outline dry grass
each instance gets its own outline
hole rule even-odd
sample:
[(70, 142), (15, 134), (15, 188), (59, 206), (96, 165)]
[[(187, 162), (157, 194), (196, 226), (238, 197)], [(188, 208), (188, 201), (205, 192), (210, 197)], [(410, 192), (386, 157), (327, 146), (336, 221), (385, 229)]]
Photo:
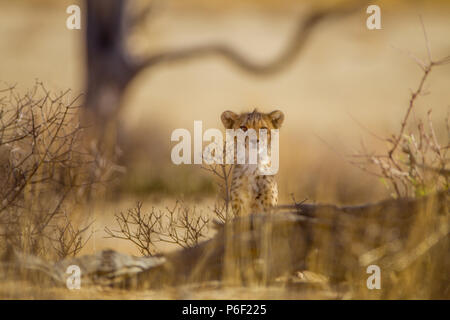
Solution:
[[(450, 56), (437, 60), (433, 59), (430, 45), (425, 28), (422, 22), (427, 51), (427, 60), (423, 61), (408, 51), (408, 54), (424, 72), (416, 89), (412, 92), (405, 114), (401, 122), (399, 133), (385, 139), (375, 136), (377, 138), (389, 144), (389, 149), (383, 154), (368, 152), (363, 144), (363, 153), (354, 156), (356, 165), (365, 171), (382, 179), (393, 192), (394, 197), (417, 197), (448, 190), (450, 171), (447, 167), (449, 159), (447, 153), (450, 147), (450, 126), (448, 113), (442, 127), (446, 127), (446, 140), (439, 141), (431, 117), (432, 109), (428, 110), (426, 120), (416, 117), (416, 127), (411, 129), (410, 119), (419, 98), (425, 94), (425, 83), (432, 70), (450, 63)], [(377, 171), (371, 171), (374, 165)]]
[(109, 238), (131, 241), (139, 250), (142, 255), (150, 256), (162, 253), (158, 246), (160, 242), (177, 245), (182, 248), (187, 248), (195, 246), (207, 238), (208, 232), (208, 227), (210, 220), (208, 216), (197, 213), (195, 207), (191, 208), (187, 206), (181, 201), (176, 201), (172, 208), (166, 207), (165, 210), (158, 210), (154, 208), (148, 213), (142, 212), (142, 203), (138, 203), (134, 208), (130, 209), (125, 213), (121, 212), (115, 215), (115, 218), (118, 229), (111, 229), (106, 226), (105, 231)]

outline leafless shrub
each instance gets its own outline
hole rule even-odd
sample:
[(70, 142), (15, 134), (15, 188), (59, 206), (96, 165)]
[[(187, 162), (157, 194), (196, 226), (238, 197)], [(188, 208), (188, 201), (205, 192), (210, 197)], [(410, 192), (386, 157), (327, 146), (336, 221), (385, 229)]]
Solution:
[[(208, 226), (211, 218), (197, 213), (195, 207), (191, 208), (182, 201), (177, 200), (173, 208), (166, 207), (165, 210), (158, 210), (153, 207), (149, 213), (142, 213), (142, 203), (138, 203), (135, 207), (130, 209), (125, 213), (121, 212), (115, 215), (115, 219), (119, 229), (113, 230), (107, 227), (105, 229), (107, 237), (131, 241), (137, 247), (141, 254), (150, 256), (159, 253), (157, 244), (163, 242), (176, 245), (182, 248), (186, 248), (194, 246), (202, 240), (208, 238)], [(213, 217), (217, 222), (222, 223), (229, 221), (232, 217), (232, 212), (230, 206), (230, 185), (231, 181), (232, 165), (220, 164), (203, 165), (201, 168), (214, 175), (218, 179), (217, 183), (219, 190), (219, 196), (212, 209)]]
[(12, 86), (0, 90), (0, 148), (1, 152), (0, 167), (0, 176), (2, 183), (0, 187), (0, 235), (2, 239), (0, 249), (10, 246), (18, 250), (39, 255), (46, 255), (62, 257), (77, 254), (85, 242), (83, 235), (87, 228), (78, 229), (69, 220), (68, 209), (84, 197), (99, 176), (95, 174), (96, 166), (96, 157), (91, 156), (82, 146), (82, 128), (77, 121), (80, 96), (70, 99), (70, 89), (56, 95), (47, 90), (42, 83), (37, 82), (33, 89), (22, 95)]
[(231, 177), (233, 165), (219, 164), (213, 164), (209, 165), (203, 165), (202, 168), (210, 173), (217, 178), (217, 183), (219, 190), (219, 196), (217, 200), (214, 205), (213, 211), (216, 217), (220, 222), (224, 223), (228, 221), (233, 218), (233, 214), (230, 205), (231, 197), (230, 193), (231, 183)]
[(423, 74), (418, 86), (411, 94), (408, 107), (402, 120), (399, 132), (386, 139), (377, 137), (389, 144), (388, 150), (383, 154), (377, 154), (366, 150), (364, 146), (362, 152), (353, 156), (352, 163), (366, 171), (381, 178), (388, 186), (394, 190), (393, 197), (422, 196), (436, 191), (448, 190), (450, 171), (447, 167), (449, 162), (447, 154), (450, 147), (450, 128), (448, 115), (446, 119), (447, 141), (439, 141), (431, 118), (431, 109), (429, 110), (427, 119), (418, 119), (415, 126), (409, 126), (411, 114), (416, 105), (417, 99), (422, 95), (426, 94), (424, 84), (433, 69), (450, 63), (450, 55), (440, 60), (433, 60), (425, 28), (423, 28), (426, 42), (428, 57), (428, 61), (423, 61), (408, 52), (422, 70)]
[(65, 222), (55, 226), (55, 237), (49, 236), (54, 249), (60, 259), (70, 256), (76, 256), (85, 245), (90, 239), (93, 233), (89, 233), (85, 238), (83, 237), (90, 227), (92, 223), (89, 224), (81, 228), (78, 228), (74, 226), (69, 217), (65, 216), (64, 218)]
[(121, 212), (115, 215), (115, 219), (119, 229), (113, 230), (107, 227), (104, 229), (109, 238), (121, 239), (130, 241), (137, 247), (141, 254), (150, 256), (158, 253), (158, 243), (162, 242), (176, 245), (183, 248), (187, 248), (195, 246), (202, 240), (206, 239), (208, 235), (208, 230), (209, 218), (197, 213), (195, 208), (190, 208), (182, 201), (177, 200), (173, 208), (166, 207), (165, 210), (158, 210), (153, 207), (149, 213), (142, 213), (142, 203), (138, 203), (134, 208), (130, 209), (125, 213)]

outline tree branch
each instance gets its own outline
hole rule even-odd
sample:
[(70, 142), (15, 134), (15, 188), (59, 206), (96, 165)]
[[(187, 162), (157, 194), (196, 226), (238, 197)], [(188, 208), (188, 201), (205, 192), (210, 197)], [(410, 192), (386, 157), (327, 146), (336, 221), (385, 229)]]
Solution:
[(301, 19), (291, 39), (281, 54), (268, 63), (256, 63), (233, 48), (225, 44), (207, 44), (194, 47), (162, 52), (151, 55), (135, 65), (135, 71), (136, 73), (145, 68), (154, 66), (163, 63), (181, 62), (190, 59), (208, 56), (218, 56), (227, 60), (244, 71), (257, 75), (269, 75), (281, 71), (293, 62), (304, 47), (311, 33), (319, 23), (325, 20), (346, 15), (354, 12), (362, 7), (367, 1), (359, 1), (358, 4), (353, 3), (345, 6), (326, 9), (317, 9), (312, 11), (305, 19)]

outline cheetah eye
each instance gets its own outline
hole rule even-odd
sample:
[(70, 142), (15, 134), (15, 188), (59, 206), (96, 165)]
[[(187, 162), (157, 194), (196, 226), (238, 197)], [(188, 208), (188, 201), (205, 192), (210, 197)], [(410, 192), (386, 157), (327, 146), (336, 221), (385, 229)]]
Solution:
[(245, 132), (249, 129), (245, 126), (242, 126), (239, 128)]

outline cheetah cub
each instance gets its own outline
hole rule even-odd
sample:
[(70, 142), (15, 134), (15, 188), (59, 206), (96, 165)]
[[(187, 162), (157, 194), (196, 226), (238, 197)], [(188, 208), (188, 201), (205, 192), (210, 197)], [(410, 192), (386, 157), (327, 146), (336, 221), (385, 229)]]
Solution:
[[(243, 164), (235, 163), (233, 168), (230, 195), (232, 209), (235, 216), (245, 215), (253, 213), (265, 213), (270, 212), (272, 207), (276, 206), (278, 201), (278, 190), (274, 175), (263, 175), (259, 169), (267, 163), (258, 156), (256, 164), (251, 164), (247, 161)], [(283, 123), (284, 115), (281, 111), (276, 110), (269, 113), (263, 113), (259, 112), (255, 109), (253, 112), (237, 114), (231, 111), (222, 112), (221, 119), (226, 129), (240, 129), (245, 132), (249, 129), (254, 129), (259, 143), (260, 129), (267, 129), (267, 153), (270, 158), (271, 150), (271, 129), (279, 129)], [(246, 146), (248, 147), (249, 140), (247, 137)]]

